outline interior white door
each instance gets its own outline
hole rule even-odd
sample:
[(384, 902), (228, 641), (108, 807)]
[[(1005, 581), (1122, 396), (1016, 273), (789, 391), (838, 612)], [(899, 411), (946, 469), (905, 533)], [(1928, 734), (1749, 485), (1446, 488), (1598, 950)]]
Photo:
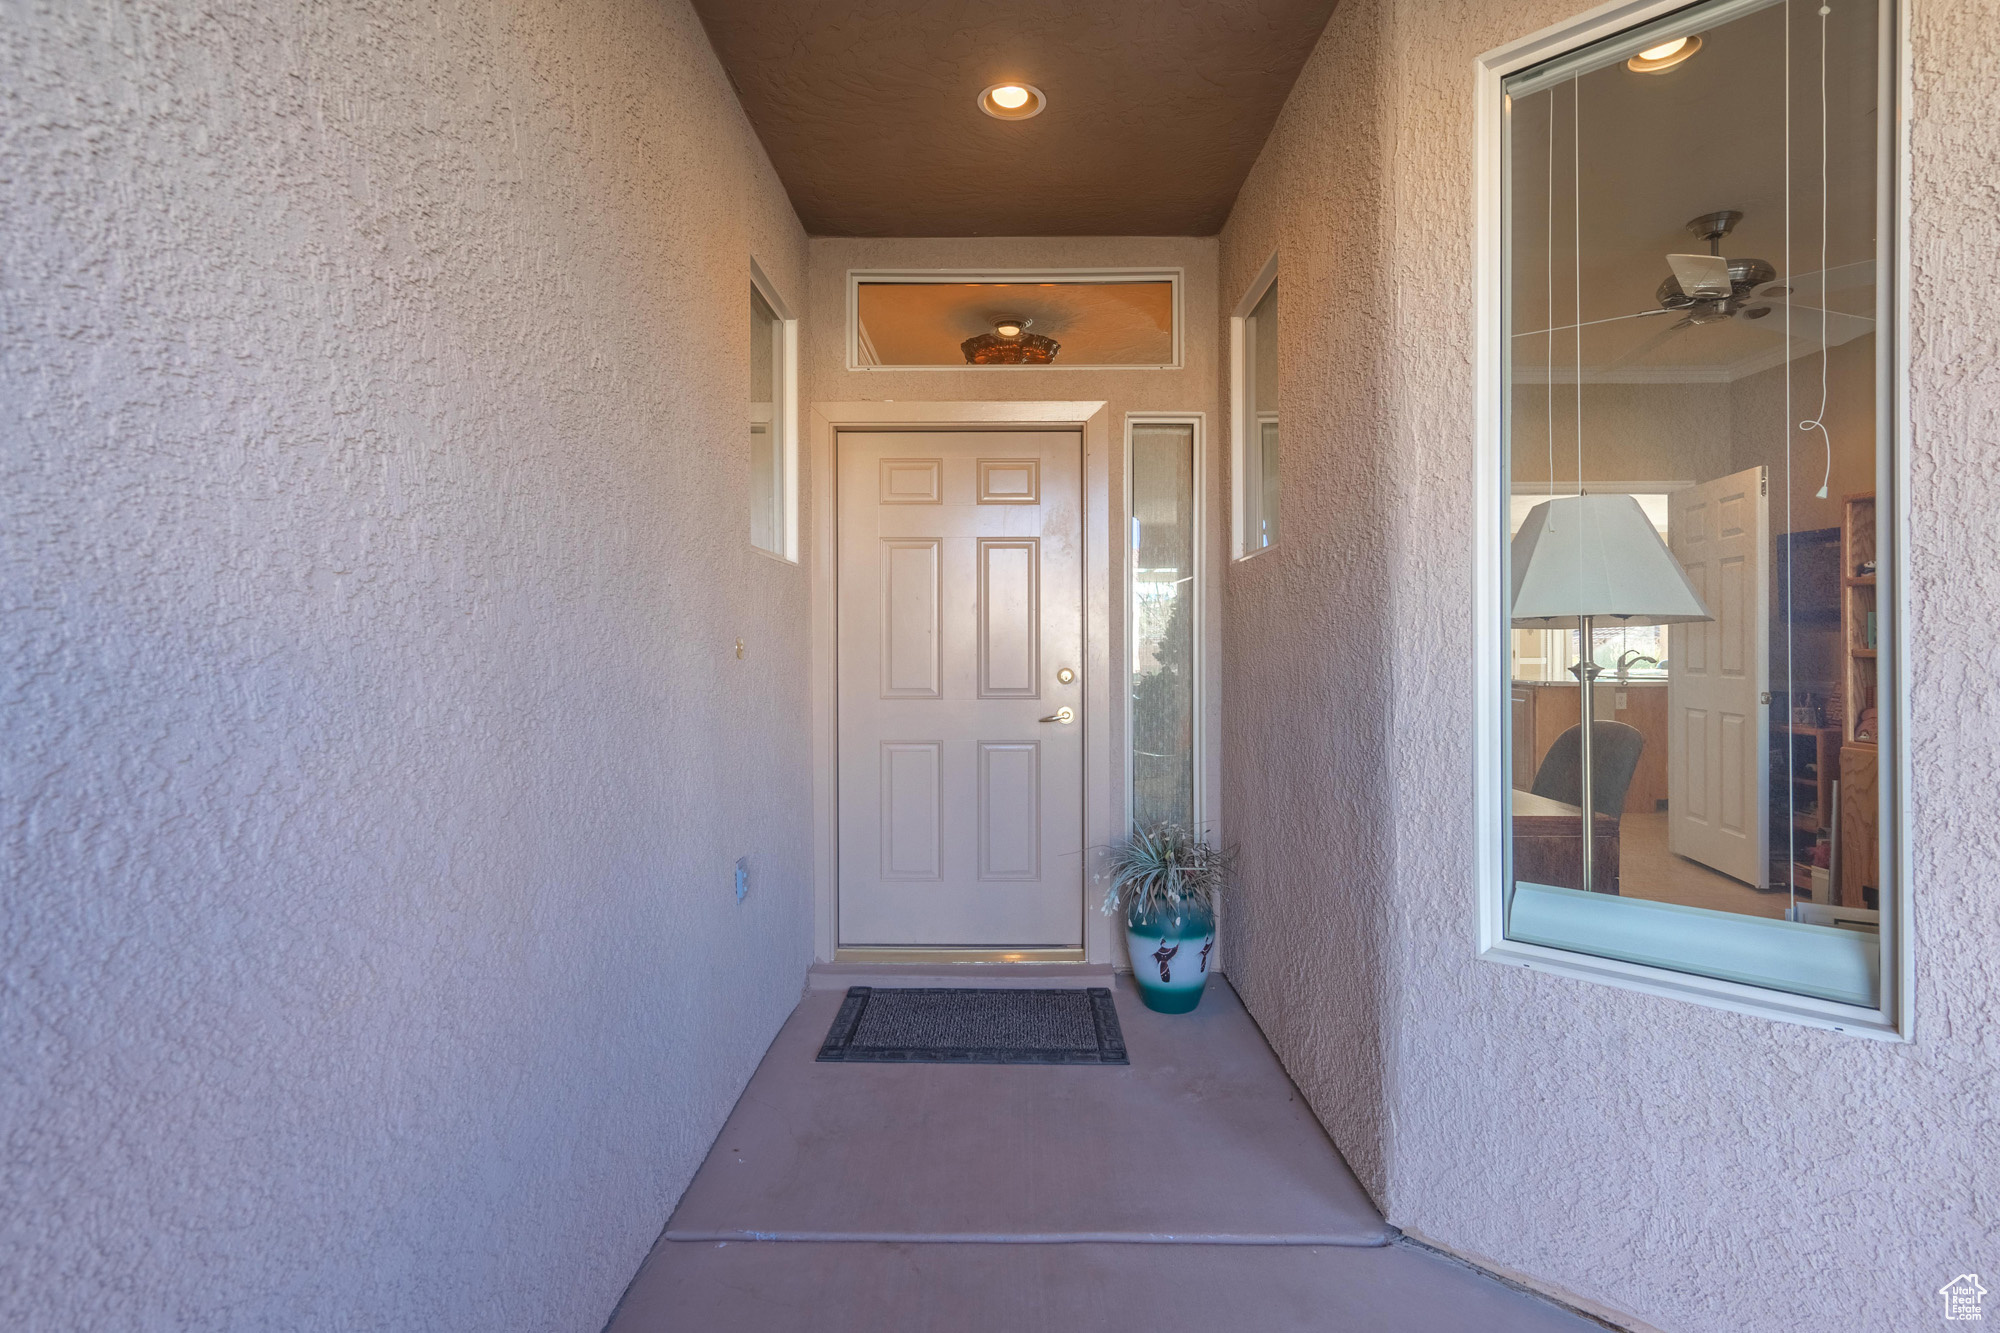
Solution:
[(1765, 468), (1759, 467), (1672, 493), (1669, 504), (1669, 546), (1715, 619), (1669, 627), (1668, 680), (1669, 849), (1747, 883), (1761, 886), (1769, 876), (1768, 721), (1770, 532)]
[(1083, 906), (1083, 655), (1081, 439), (1076, 431), (841, 433), (837, 441), (839, 938), (842, 945), (1013, 948), (1081, 946)]

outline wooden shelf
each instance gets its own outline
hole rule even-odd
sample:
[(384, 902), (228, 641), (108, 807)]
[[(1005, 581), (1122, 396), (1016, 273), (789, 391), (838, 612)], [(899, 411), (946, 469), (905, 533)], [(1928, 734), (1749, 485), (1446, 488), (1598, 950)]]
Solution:
[(1873, 575), (1854, 572), (1878, 556), (1876, 502), (1872, 491), (1842, 497), (1841, 631), (1844, 701), (1841, 722), (1842, 745), (1838, 766), (1840, 793), (1834, 855), (1837, 871), (1828, 895), (1832, 904), (1860, 907), (1875, 876), (1879, 822), (1876, 746), (1872, 740), (1857, 740), (1856, 730), (1864, 711), (1878, 707), (1878, 649), (1861, 647), (1869, 618), (1877, 612), (1879, 569)]

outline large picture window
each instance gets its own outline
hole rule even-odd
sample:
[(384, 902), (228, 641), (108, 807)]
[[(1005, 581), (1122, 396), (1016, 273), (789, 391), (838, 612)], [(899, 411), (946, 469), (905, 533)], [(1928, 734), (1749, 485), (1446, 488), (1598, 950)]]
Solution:
[(1486, 667), (1495, 741), (1485, 808), (1497, 835), (1482, 939), (1490, 955), (1859, 1030), (1894, 1031), (1900, 1022), (1896, 492), (1898, 469), (1892, 49), (1883, 5), (1715, 0), (1624, 30), (1489, 58), (1485, 366), (1494, 646)]

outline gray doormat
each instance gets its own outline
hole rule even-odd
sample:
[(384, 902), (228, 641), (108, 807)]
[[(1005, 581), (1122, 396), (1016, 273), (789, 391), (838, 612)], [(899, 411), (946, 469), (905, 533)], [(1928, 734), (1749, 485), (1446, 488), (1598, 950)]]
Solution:
[(1066, 989), (878, 988), (850, 987), (816, 1059), (822, 1062), (860, 1062), (1014, 1064), (1129, 1064), (1111, 992), (1102, 987)]

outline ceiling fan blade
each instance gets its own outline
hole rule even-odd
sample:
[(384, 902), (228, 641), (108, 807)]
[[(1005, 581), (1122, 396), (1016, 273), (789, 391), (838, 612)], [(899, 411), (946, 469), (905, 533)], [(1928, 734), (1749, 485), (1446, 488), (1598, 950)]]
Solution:
[(1640, 360), (1666, 342), (1680, 331), (1693, 325), (1693, 319), (1684, 318), (1671, 325), (1601, 368), (1599, 373), (1607, 373), (1621, 369)]
[(1788, 308), (1791, 314), (1790, 333), (1794, 341), (1819, 342), (1823, 319), (1827, 345), (1839, 345), (1875, 330), (1875, 319), (1791, 301), (1753, 298), (1745, 303), (1745, 311), (1767, 306), (1771, 313), (1756, 320), (1760, 326), (1783, 334), (1785, 327), (1785, 314)]
[[(1825, 270), (1812, 270), (1799, 273), (1789, 283), (1791, 294), (1805, 301), (1819, 302), (1829, 292), (1849, 291), (1873, 285), (1875, 281), (1875, 265), (1871, 259), (1843, 265), (1837, 265)], [(1783, 279), (1772, 285), (1779, 288), (1778, 295), (1783, 295), (1787, 282)]]

